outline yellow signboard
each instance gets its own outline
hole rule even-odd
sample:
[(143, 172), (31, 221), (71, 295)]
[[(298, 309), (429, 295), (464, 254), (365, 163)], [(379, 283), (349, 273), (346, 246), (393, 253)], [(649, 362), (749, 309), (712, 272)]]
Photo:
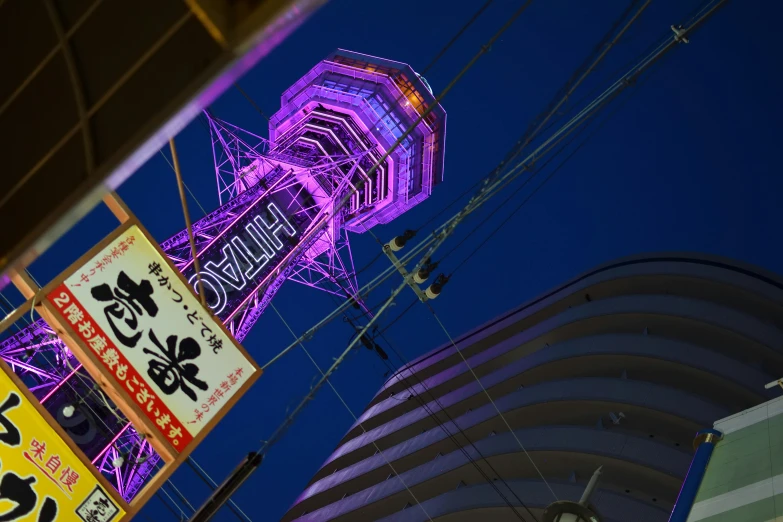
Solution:
[(101, 483), (96, 476), (97, 470), (88, 468), (20, 390), (6, 371), (6, 366), (2, 364), (0, 370), (0, 521), (40, 522), (66, 521), (83, 522), (119, 522), (125, 515), (123, 508)]

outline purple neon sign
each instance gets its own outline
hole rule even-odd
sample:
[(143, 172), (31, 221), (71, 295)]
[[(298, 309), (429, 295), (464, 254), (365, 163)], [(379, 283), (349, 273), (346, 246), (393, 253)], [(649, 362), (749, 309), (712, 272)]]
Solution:
[[(263, 188), (259, 185), (250, 190), (259, 191), (259, 197), (254, 199), (222, 233), (208, 244), (198, 255), (207, 304), (220, 320), (225, 320), (254, 293), (300, 243), (304, 232), (312, 222), (317, 210), (312, 205), (309, 195), (302, 187), (296, 185), (263, 195)], [(197, 280), (193, 264), (189, 263), (182, 272), (197, 292)]]

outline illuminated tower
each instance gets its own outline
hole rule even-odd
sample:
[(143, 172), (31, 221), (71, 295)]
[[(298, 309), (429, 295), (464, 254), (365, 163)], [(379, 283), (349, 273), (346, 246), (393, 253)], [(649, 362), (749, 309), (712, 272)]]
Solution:
[[(269, 121), (269, 141), (208, 115), (213, 144), (218, 190), (222, 206), (193, 226), (208, 303), (239, 340), (243, 339), (282, 282), (289, 279), (343, 296), (357, 291), (346, 231), (361, 233), (378, 224), (387, 223), (428, 197), (443, 175), (445, 112), (437, 105), (385, 159), (381, 160), (403, 134), (435, 101), (426, 83), (408, 65), (346, 51), (337, 51), (321, 62), (282, 95), (282, 107)], [(195, 280), (187, 234), (186, 230), (161, 244), (195, 286)]]
[[(344, 297), (356, 294), (358, 289), (347, 232), (361, 233), (378, 224), (387, 223), (428, 197), (443, 177), (446, 112), (437, 103), (426, 81), (405, 64), (342, 50), (330, 54), (283, 94), (280, 110), (270, 119), (268, 140), (206, 113), (211, 135), (220, 207), (192, 225), (207, 304), (241, 342), (284, 281), (291, 280)], [(67, 348), (41, 320), (0, 341), (0, 357), (8, 362), (59, 423), (128, 501), (135, 496), (159, 459), (149, 443), (139, 437), (128, 422), (114, 414), (110, 404)], [(186, 230), (161, 243), (162, 248), (195, 287), (196, 277)], [(427, 112), (404, 140), (399, 138)]]

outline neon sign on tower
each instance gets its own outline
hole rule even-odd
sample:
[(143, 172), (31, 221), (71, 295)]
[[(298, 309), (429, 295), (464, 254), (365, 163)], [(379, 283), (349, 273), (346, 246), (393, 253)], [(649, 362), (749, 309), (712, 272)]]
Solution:
[[(225, 320), (264, 284), (275, 271), (281, 261), (294, 250), (302, 233), (312, 223), (314, 211), (308, 212), (285, 191), (260, 197), (198, 253), (201, 271), (201, 277), (208, 305), (220, 319)], [(191, 261), (182, 271), (197, 292), (197, 277), (194, 266)], [(249, 191), (261, 195), (264, 187), (259, 183)]]

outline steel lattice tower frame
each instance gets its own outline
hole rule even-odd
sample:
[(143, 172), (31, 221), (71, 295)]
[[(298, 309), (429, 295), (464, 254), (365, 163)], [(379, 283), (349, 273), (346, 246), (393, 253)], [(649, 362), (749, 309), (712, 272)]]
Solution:
[[(192, 224), (202, 274), (212, 277), (212, 303), (242, 280), (241, 297), (233, 308), (213, 310), (237, 339), (242, 341), (286, 279), (345, 298), (356, 295), (359, 289), (347, 232), (361, 233), (378, 224), (388, 223), (428, 197), (443, 177), (446, 115), (425, 80), (405, 64), (344, 50), (334, 51), (282, 94), (281, 108), (269, 121), (269, 140), (205, 113), (210, 132), (220, 207)], [(36, 320), (0, 341), (0, 354), (126, 500), (131, 500), (158, 466), (160, 457), (121, 415), (44, 320)], [(187, 277), (193, 263), (186, 230), (161, 243), (163, 250)], [(276, 202), (277, 215), (260, 207), (271, 201)], [(75, 413), (67, 418), (62, 411), (67, 405), (75, 406)], [(229, 237), (238, 227), (246, 229), (243, 236)], [(247, 247), (254, 239), (259, 248), (255, 251)], [(251, 272), (261, 274), (255, 280), (247, 275)], [(412, 132), (402, 140), (403, 133), (413, 126)], [(336, 203), (348, 200), (343, 208)]]

